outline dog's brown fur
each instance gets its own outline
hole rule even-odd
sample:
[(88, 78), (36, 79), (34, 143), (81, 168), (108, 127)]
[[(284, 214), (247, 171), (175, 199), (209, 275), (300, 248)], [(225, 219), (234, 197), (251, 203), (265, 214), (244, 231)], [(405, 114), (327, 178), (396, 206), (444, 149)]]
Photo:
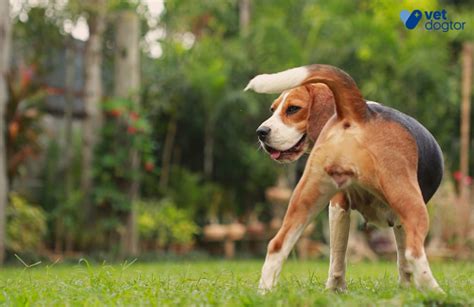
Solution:
[[(268, 245), (267, 260), (281, 251), (289, 234), (298, 233), (301, 225), (307, 225), (314, 214), (319, 213), (332, 196), (331, 204), (347, 211), (349, 207), (360, 211), (367, 220), (377, 219), (375, 210), (370, 204), (374, 202), (383, 202), (394, 213), (396, 221), (386, 221), (389, 226), (400, 222), (406, 234), (406, 249), (415, 260), (424, 257), (424, 243), (429, 227), (428, 214), (417, 179), (417, 171), (418, 155), (416, 142), (406, 129), (396, 122), (390, 121), (369, 112), (367, 105), (355, 83), (348, 75), (339, 70), (327, 66), (315, 65), (310, 67), (311, 74), (300, 86), (289, 91), (284, 100), (280, 97), (272, 105), (271, 109), (276, 110), (281, 102), (286, 104), (281, 109), (280, 117), (284, 123), (301, 131), (306, 131), (309, 138), (306, 148), (311, 150), (303, 175), (293, 193), (281, 228)], [(302, 107), (299, 112), (290, 116), (285, 111), (291, 105)], [(431, 288), (439, 288), (435, 281)], [(421, 274), (417, 279), (422, 280)], [(265, 265), (262, 278), (265, 273)], [(351, 200), (350, 205), (347, 198)]]

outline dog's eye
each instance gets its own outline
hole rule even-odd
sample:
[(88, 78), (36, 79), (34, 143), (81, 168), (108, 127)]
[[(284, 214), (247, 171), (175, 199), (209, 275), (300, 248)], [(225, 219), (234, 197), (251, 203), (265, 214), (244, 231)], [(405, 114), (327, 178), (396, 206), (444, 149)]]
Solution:
[(269, 109), (271, 113), (274, 113), (274, 108), (272, 107)]
[(289, 115), (293, 114), (297, 112), (302, 108), (298, 106), (289, 106), (286, 110), (286, 114)]

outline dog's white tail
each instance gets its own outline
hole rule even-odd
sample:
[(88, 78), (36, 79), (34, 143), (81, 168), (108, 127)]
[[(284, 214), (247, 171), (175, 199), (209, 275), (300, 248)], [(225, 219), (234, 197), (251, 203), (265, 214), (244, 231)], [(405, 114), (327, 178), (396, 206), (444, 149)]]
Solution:
[(334, 95), (336, 108), (336, 113), (339, 119), (351, 119), (357, 121), (362, 121), (366, 120), (367, 114), (367, 105), (353, 79), (345, 72), (335, 67), (327, 65), (314, 64), (314, 65), (299, 67), (272, 74), (264, 74), (254, 77), (246, 86), (245, 90), (253, 90), (259, 93), (279, 93), (292, 88), (311, 83), (324, 83), (330, 88)]
[(306, 78), (311, 74), (307, 67), (303, 66), (303, 67), (292, 68), (284, 71), (272, 74), (262, 74), (255, 77), (250, 81), (244, 90), (252, 90), (258, 93), (280, 93), (284, 91), (298, 86), (302, 84)]

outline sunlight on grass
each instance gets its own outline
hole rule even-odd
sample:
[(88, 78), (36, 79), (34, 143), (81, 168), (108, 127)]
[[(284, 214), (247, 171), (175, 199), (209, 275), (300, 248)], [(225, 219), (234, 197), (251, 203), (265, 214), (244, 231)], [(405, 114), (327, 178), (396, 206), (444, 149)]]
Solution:
[(229, 306), (246, 305), (262, 306), (289, 305), (345, 305), (366, 306), (371, 304), (388, 305), (452, 304), (461, 306), (474, 304), (473, 266), (467, 263), (433, 263), (433, 270), (441, 285), (448, 292), (446, 296), (420, 293), (414, 289), (399, 289), (397, 285), (395, 263), (361, 263), (348, 266), (348, 293), (336, 294), (324, 291), (324, 284), (328, 267), (327, 262), (301, 262), (289, 261), (283, 270), (281, 282), (274, 292), (261, 296), (255, 292), (262, 261), (239, 261), (167, 262), (144, 264), (128, 262), (121, 265), (90, 265), (86, 260), (76, 265), (41, 265), (31, 268), (4, 268), (0, 273), (0, 303), (11, 305), (39, 304), (46, 305), (84, 304), (91, 305), (115, 304), (124, 305), (225, 305)]

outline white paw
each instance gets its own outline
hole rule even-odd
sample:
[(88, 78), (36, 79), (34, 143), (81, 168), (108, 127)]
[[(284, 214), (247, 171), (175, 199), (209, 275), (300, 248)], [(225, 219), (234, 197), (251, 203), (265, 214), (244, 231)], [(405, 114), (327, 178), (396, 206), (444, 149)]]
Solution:
[(347, 288), (346, 282), (344, 277), (329, 277), (326, 283), (326, 290), (329, 290), (337, 292), (344, 292), (348, 289)]
[(270, 292), (272, 288), (273, 287), (267, 284), (261, 279), (259, 283), (258, 290), (257, 289), (258, 294), (263, 295), (264, 295)]
[(425, 253), (423, 253), (418, 257), (414, 257), (410, 250), (406, 250), (406, 258), (411, 265), (413, 269), (413, 274), (415, 286), (420, 290), (425, 291), (429, 291), (441, 293), (445, 293), (438, 284), (433, 275), (429, 266), (427, 258)]
[(427, 271), (423, 271), (415, 275), (414, 279), (416, 287), (421, 290), (425, 291), (429, 291), (439, 293), (444, 293), (444, 292), (432, 275), (431, 272)]

